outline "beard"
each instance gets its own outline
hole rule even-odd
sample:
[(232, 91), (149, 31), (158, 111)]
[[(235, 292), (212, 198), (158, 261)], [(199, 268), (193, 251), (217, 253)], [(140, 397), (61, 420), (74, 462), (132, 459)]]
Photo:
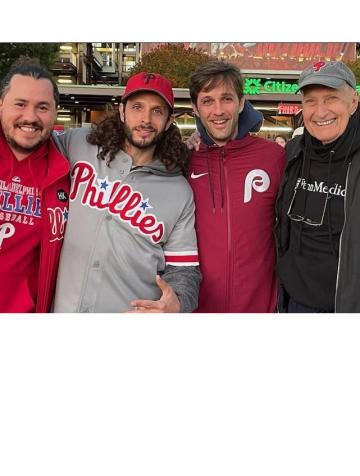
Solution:
[[(156, 129), (153, 128), (149, 130), (155, 131), (155, 135), (151, 138), (145, 139), (140, 139), (136, 140), (133, 136), (133, 130), (128, 127), (126, 123), (124, 123), (124, 131), (126, 138), (131, 145), (139, 149), (145, 150), (146, 149), (152, 148), (159, 143), (163, 136), (165, 131), (158, 133)], [(148, 130), (150, 128), (142, 128)], [(140, 126), (138, 129), (142, 127)]]
[(37, 150), (49, 139), (50, 135), (50, 134), (46, 137), (41, 138), (37, 143), (31, 146), (23, 146), (10, 137), (6, 137), (5, 133), (4, 135), (7, 142), (12, 149), (18, 152), (23, 153), (29, 153), (29, 154)]
[[(6, 141), (12, 149), (18, 152), (23, 153), (31, 153), (39, 149), (50, 137), (51, 131), (49, 130), (43, 135), (39, 139), (35, 144), (27, 146), (22, 145), (17, 142), (15, 138), (9, 135), (7, 131), (3, 129), (4, 136)], [(24, 125), (36, 127), (41, 129), (41, 125), (37, 123), (25, 123), (18, 124), (14, 127), (18, 127)]]

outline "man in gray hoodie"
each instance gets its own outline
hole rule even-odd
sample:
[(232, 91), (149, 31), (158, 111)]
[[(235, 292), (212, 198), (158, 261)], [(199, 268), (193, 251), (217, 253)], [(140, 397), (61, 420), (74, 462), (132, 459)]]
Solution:
[(59, 145), (69, 159), (71, 166), (71, 184), (69, 218), (60, 263), (54, 307), (55, 312), (190, 312), (197, 307), (198, 290), (201, 277), (198, 267), (197, 245), (194, 227), (194, 203), (191, 189), (182, 173), (188, 157), (187, 147), (183, 143), (178, 129), (173, 123), (173, 111), (174, 101), (171, 83), (161, 75), (142, 72), (129, 78), (118, 114), (106, 119), (90, 132), (85, 129), (73, 129), (58, 137)]

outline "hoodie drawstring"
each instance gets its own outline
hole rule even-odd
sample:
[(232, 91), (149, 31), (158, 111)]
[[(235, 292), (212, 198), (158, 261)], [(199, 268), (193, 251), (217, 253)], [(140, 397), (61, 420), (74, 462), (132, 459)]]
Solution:
[[(307, 183), (307, 181), (309, 176), (309, 167), (307, 167), (307, 171), (306, 178), (304, 175), (305, 171), (305, 167), (307, 155), (307, 149), (308, 151), (307, 144), (306, 143), (305, 147), (302, 163), (300, 178), (300, 180), (305, 179)], [(302, 238), (303, 226), (303, 222), (300, 222), (299, 227), (300, 227), (297, 246), (299, 256), (301, 253)], [(303, 203), (303, 217), (305, 213), (306, 203), (306, 199), (307, 195), (306, 194)], [(300, 184), (299, 184), (295, 187), (297, 188)]]
[[(331, 205), (331, 195), (329, 194), (326, 199), (328, 203), (324, 206), (327, 206), (328, 224), (328, 232), (330, 248), (333, 255), (333, 256), (337, 257), (337, 254), (334, 246), (333, 239), (333, 235), (331, 219), (330, 207)], [(329, 190), (330, 184), (330, 172), (332, 160), (336, 151), (332, 150), (330, 151), (329, 160), (327, 178), (327, 184)]]
[[(220, 210), (222, 214), (224, 207), (224, 179), (223, 162), (225, 154), (224, 148), (221, 148), (219, 153), (218, 166), (219, 189), (220, 191)], [(211, 198), (212, 206), (212, 211), (214, 214), (216, 210), (215, 197), (213, 178), (211, 171), (209, 159), (208, 147), (206, 150), (206, 162), (207, 166), (208, 174), (209, 189)]]
[(223, 163), (225, 155), (225, 151), (224, 148), (222, 148), (220, 154), (221, 154), (221, 158), (219, 161), (219, 180), (220, 190), (221, 202), (220, 200), (221, 211), (222, 213), (224, 206), (224, 198), (223, 179)]
[(209, 163), (208, 148), (206, 148), (206, 162), (208, 171), (208, 175), (209, 179), (208, 180), (209, 184), (209, 188), (212, 204), (212, 212), (215, 213), (215, 204), (214, 189), (211, 172)]

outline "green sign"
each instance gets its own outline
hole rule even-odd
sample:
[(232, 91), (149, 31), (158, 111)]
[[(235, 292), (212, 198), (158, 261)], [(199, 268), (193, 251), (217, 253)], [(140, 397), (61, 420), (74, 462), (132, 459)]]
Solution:
[(284, 81), (266, 80), (259, 78), (245, 78), (244, 91), (245, 95), (255, 95), (263, 93), (273, 93), (292, 94), (296, 94), (298, 88), (297, 84)]
[[(298, 90), (298, 87), (296, 83), (291, 83), (286, 81), (266, 80), (262, 78), (245, 78), (244, 89), (244, 95), (257, 95), (263, 93), (271, 93), (292, 94), (296, 94)], [(356, 85), (356, 90), (360, 95), (360, 85)]]

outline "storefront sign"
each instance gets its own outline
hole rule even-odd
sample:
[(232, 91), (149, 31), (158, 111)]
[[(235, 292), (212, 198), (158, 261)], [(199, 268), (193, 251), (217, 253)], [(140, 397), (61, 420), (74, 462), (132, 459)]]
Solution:
[(301, 107), (297, 104), (283, 103), (279, 103), (278, 106), (278, 114), (281, 115), (296, 115), (299, 111), (300, 113)]
[(244, 95), (255, 95), (263, 93), (273, 93), (292, 94), (296, 94), (298, 87), (296, 83), (292, 83), (284, 81), (265, 80), (261, 78), (245, 78), (244, 87)]
[[(292, 83), (287, 81), (265, 80), (262, 78), (244, 78), (244, 95), (256, 95), (266, 93), (296, 94), (298, 90), (297, 82)], [(356, 90), (360, 95), (360, 84), (356, 86)]]

